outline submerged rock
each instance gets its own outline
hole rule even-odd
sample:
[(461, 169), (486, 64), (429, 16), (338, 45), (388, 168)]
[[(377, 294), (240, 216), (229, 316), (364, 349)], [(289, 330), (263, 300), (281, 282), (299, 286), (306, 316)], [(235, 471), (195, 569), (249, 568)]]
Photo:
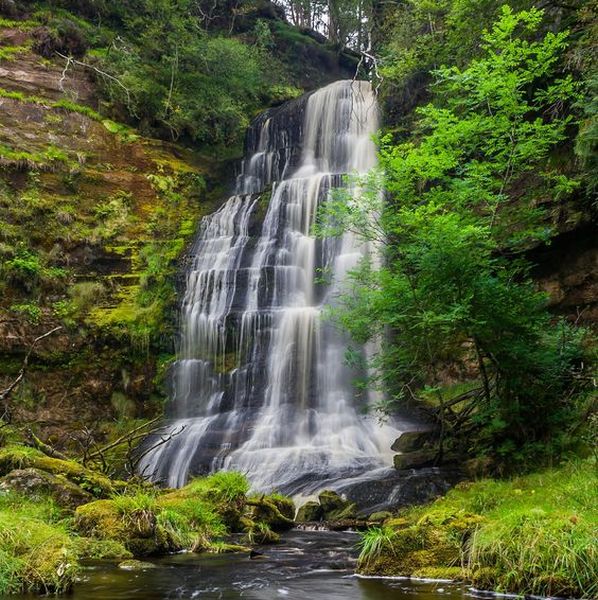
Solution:
[(124, 570), (137, 571), (157, 568), (156, 565), (150, 562), (136, 560), (134, 559), (130, 559), (119, 563), (118, 567)]
[(49, 496), (60, 506), (73, 509), (92, 500), (91, 494), (87, 492), (61, 475), (55, 475), (37, 468), (26, 468), (13, 470), (0, 479), (0, 490), (7, 491), (14, 491), (33, 499), (41, 497)]

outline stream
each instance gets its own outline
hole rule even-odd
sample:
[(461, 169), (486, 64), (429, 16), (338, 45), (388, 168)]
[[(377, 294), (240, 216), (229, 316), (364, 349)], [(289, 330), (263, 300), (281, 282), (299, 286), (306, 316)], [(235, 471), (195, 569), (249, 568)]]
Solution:
[(287, 599), (291, 600), (448, 600), (476, 597), (467, 586), (436, 581), (416, 581), (404, 579), (384, 579), (362, 578), (354, 576), (357, 535), (350, 532), (306, 531), (294, 530), (285, 535), (280, 545), (260, 547), (261, 557), (251, 559), (247, 554), (201, 555), (186, 553), (151, 559), (156, 568), (139, 571), (122, 570), (113, 562), (97, 562), (87, 565), (70, 599), (77, 600), (147, 600), (179, 599), (234, 600), (238, 599), (259, 600)]

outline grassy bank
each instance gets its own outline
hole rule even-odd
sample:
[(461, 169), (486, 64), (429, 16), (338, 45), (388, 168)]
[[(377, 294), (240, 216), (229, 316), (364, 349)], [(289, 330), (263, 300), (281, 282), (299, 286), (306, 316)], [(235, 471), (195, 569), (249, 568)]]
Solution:
[(161, 555), (182, 550), (213, 553), (247, 551), (251, 545), (279, 541), (277, 532), (293, 525), (294, 506), (290, 500), (280, 495), (248, 497), (248, 483), (242, 475), (232, 472), (223, 472), (194, 480), (180, 490), (162, 490), (145, 483), (111, 481), (74, 461), (48, 457), (35, 450), (17, 444), (0, 449), (0, 582), (0, 595), (24, 592), (45, 593), (66, 593), (75, 583), (81, 561), (92, 558), (121, 560)]
[(467, 581), (479, 588), (510, 592), (594, 599), (598, 593), (598, 507), (596, 501), (598, 480), (596, 460), (592, 459), (567, 464), (561, 467), (505, 481), (485, 480), (460, 484), (444, 497), (429, 505), (411, 508), (385, 521), (383, 525), (366, 531), (361, 540), (360, 573), (370, 575), (397, 575), (451, 579)]

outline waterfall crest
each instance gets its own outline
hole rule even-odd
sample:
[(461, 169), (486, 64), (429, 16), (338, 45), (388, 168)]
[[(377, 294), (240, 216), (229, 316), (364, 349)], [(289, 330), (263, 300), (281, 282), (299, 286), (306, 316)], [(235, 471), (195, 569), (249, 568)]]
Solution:
[[(192, 253), (181, 310), (181, 328), (176, 360), (172, 372), (172, 408), (167, 432), (183, 431), (144, 456), (139, 471), (176, 488), (184, 484), (189, 476), (224, 469), (245, 472), (254, 490), (292, 493), (326, 486), (326, 482), (353, 477), (390, 464), (390, 446), (400, 432), (393, 425), (382, 425), (365, 413), (368, 397), (360, 397), (353, 383), (358, 374), (346, 364), (347, 338), (322, 317), (323, 306), (334, 303), (350, 270), (370, 250), (351, 234), (319, 241), (311, 233), (317, 210), (346, 173), (366, 171), (375, 165), (376, 150), (371, 137), (379, 125), (375, 98), (368, 82), (339, 81), (300, 99), (264, 113), (255, 120), (247, 135), (246, 156), (236, 183), (235, 193), (217, 212), (203, 220)], [(329, 274), (325, 284), (318, 276), (319, 272)]]

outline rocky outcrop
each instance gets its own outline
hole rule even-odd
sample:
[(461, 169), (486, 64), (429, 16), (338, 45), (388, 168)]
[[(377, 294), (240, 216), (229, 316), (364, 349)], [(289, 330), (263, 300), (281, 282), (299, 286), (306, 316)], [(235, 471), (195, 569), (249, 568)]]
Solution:
[(331, 490), (324, 490), (318, 496), (318, 501), (310, 501), (301, 506), (298, 511), (295, 520), (300, 523), (311, 522), (325, 522), (329, 523), (356, 520), (358, 510), (357, 505), (339, 494)]
[(63, 507), (73, 509), (82, 504), (90, 502), (93, 498), (91, 494), (62, 475), (54, 475), (46, 471), (34, 468), (13, 470), (0, 479), (0, 491), (10, 491), (22, 494), (32, 499), (49, 496), (53, 499), (56, 504)]

